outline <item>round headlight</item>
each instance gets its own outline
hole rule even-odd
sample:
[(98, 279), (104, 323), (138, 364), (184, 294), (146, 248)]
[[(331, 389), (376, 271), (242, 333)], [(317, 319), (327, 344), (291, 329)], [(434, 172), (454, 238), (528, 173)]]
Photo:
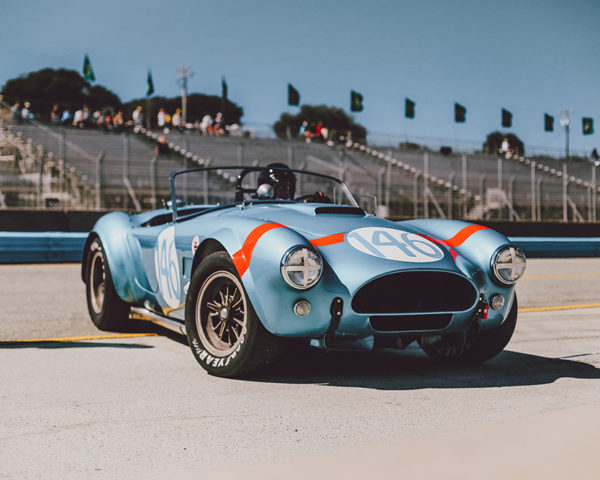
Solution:
[(526, 268), (526, 259), (524, 254), (519, 248), (512, 246), (507, 246), (499, 249), (492, 258), (492, 271), (494, 276), (501, 284), (508, 285), (514, 284), (523, 274)]
[(287, 251), (282, 258), (281, 263), (281, 273), (285, 281), (294, 288), (302, 290), (307, 289), (311, 287), (319, 281), (322, 271), (323, 263), (319, 253), (303, 246), (296, 246)]

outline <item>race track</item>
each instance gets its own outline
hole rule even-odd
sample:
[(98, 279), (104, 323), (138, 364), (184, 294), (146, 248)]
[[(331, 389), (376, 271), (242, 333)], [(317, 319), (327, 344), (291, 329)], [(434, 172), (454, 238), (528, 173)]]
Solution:
[(413, 345), (404, 351), (387, 351), (370, 354), (306, 352), (301, 358), (251, 380), (228, 380), (210, 377), (198, 366), (183, 339), (151, 325), (129, 335), (108, 335), (95, 329), (88, 317), (78, 265), (0, 265), (0, 298), (1, 304), (0, 343), (0, 452), (1, 478), (258, 478), (305, 477), (386, 478), (413, 473), (451, 478), (600, 478), (600, 462), (597, 451), (600, 440), (600, 259), (530, 260), (526, 274), (517, 287), (521, 312), (514, 337), (503, 354), (478, 367), (439, 367)]

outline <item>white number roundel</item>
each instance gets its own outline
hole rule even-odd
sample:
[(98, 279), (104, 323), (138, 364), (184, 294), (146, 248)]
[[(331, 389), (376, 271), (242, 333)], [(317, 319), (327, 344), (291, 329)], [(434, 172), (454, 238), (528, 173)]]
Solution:
[(393, 260), (419, 263), (432, 262), (440, 260), (444, 257), (444, 253), (437, 245), (421, 236), (400, 230), (388, 228), (370, 227), (364, 227), (352, 231), (347, 234), (346, 238), (351, 246), (364, 253), (377, 257)]
[(178, 307), (180, 303), (181, 292), (180, 289), (180, 272), (179, 272), (177, 255), (174, 238), (174, 227), (167, 227), (158, 236), (155, 253), (155, 266), (159, 288), (159, 290), (165, 301), (170, 307)]

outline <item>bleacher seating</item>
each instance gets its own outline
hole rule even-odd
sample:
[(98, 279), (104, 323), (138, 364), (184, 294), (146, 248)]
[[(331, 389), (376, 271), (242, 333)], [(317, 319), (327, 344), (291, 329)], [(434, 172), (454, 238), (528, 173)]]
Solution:
[[(504, 156), (481, 154), (444, 154), (428, 151), (408, 151), (397, 148), (375, 148), (350, 141), (345, 143), (321, 142), (306, 143), (295, 140), (263, 139), (203, 136), (195, 132), (170, 131), (166, 135), (170, 153), (155, 157), (154, 149), (158, 138), (164, 132), (148, 131), (143, 128), (121, 132), (46, 126), (33, 123), (9, 126), (11, 132), (34, 145), (41, 145), (47, 155), (50, 151), (54, 158), (62, 160), (66, 170), (87, 183), (87, 189), (96, 190), (98, 159), (102, 157), (101, 172), (102, 208), (146, 209), (154, 206), (153, 192), (159, 198), (169, 198), (169, 175), (173, 170), (190, 166), (253, 165), (281, 162), (295, 168), (303, 168), (343, 178), (357, 198), (366, 202), (369, 195), (377, 195), (379, 203), (387, 206), (387, 215), (394, 217), (427, 216), (477, 219), (488, 218), (531, 219), (534, 212), (537, 219), (563, 219), (563, 191), (562, 162), (549, 157), (535, 159), (535, 178), (532, 174), (532, 160), (518, 155)], [(599, 189), (592, 182), (593, 165), (582, 162), (570, 162), (568, 175), (569, 218), (578, 220), (591, 218), (591, 203)], [(0, 190), (10, 188), (11, 181), (5, 172), (6, 163), (0, 154)], [(153, 185), (153, 166), (156, 167), (156, 185)]]

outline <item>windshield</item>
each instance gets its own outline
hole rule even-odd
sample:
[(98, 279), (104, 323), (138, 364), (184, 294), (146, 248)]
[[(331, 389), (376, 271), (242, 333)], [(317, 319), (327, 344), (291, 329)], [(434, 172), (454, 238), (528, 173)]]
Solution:
[(199, 205), (208, 206), (226, 205), (243, 202), (247, 203), (266, 202), (302, 202), (357, 206), (356, 202), (344, 183), (332, 177), (308, 171), (290, 169), (282, 164), (275, 164), (265, 167), (215, 167), (180, 170), (172, 173), (171, 178), (172, 200), (177, 209), (187, 206)]

